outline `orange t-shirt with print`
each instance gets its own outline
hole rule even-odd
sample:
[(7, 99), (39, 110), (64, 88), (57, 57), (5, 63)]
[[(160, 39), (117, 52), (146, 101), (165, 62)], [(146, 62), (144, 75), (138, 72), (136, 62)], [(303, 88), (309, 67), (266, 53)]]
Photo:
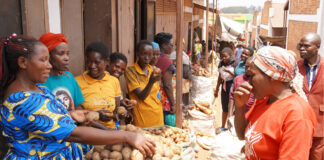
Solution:
[(275, 159), (288, 160), (292, 159), (297, 160), (304, 160), (308, 159), (309, 153), (312, 143), (312, 136), (313, 136), (316, 123), (316, 119), (312, 109), (308, 103), (297, 94), (295, 93), (283, 99), (278, 100), (271, 104), (267, 104), (269, 97), (261, 100), (257, 100), (248, 113), (245, 115), (248, 122), (245, 133), (245, 138), (246, 142), (245, 149), (245, 155), (248, 160), (271, 159)]

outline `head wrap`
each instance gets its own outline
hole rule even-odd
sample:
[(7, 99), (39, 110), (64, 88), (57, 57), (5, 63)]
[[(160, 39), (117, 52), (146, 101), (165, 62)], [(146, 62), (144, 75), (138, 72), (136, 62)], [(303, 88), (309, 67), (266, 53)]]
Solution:
[(64, 35), (65, 34), (58, 33), (60, 34), (56, 34), (54, 33), (49, 32), (44, 34), (40, 37), (40, 40), (48, 49), (50, 53), (55, 47), (64, 42), (64, 43), (68, 43), (68, 41)]
[(253, 59), (254, 64), (263, 72), (270, 77), (275, 80), (281, 81), (284, 82), (288, 82), (293, 89), (303, 98), (307, 101), (307, 99), (302, 87), (303, 87), (303, 81), (304, 77), (299, 73), (298, 67), (296, 59), (296, 55), (293, 51), (289, 51), (285, 49), (279, 47), (271, 46), (260, 48), (254, 56)]
[(159, 44), (155, 42), (152, 42), (153, 48), (153, 50), (155, 50), (159, 48)]

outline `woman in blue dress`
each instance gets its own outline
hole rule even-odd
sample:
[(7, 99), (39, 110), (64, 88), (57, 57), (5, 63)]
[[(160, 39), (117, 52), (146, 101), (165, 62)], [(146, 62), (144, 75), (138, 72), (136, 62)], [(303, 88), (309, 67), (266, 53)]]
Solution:
[(70, 114), (66, 109), (61, 101), (57, 99), (46, 87), (42, 87), (37, 83), (44, 83), (49, 76), (50, 71), (52, 67), (49, 61), (49, 56), (48, 49), (39, 41), (33, 38), (20, 36), (16, 36), (6, 39), (2, 39), (0, 43), (0, 70), (5, 72), (0, 72), (0, 80), (2, 106), (0, 108), (0, 128), (3, 136), (4, 136), (9, 147), (9, 150), (3, 159), (65, 159), (69, 160), (76, 159), (85, 159), (85, 153), (91, 149), (91, 145), (82, 145), (79, 143), (86, 144), (101, 145), (127, 142), (145, 155), (150, 156), (154, 153), (155, 143), (138, 134), (124, 131), (106, 131), (88, 127), (79, 127), (74, 124), (73, 119), (81, 122), (86, 120), (82, 112)]

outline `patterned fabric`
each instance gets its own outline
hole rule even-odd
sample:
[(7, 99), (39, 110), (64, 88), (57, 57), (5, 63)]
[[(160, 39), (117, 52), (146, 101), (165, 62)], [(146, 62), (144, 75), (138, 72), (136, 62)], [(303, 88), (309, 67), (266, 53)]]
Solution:
[(307, 101), (307, 98), (303, 90), (303, 77), (299, 72), (297, 62), (295, 57), (295, 53), (279, 47), (272, 46), (268, 46), (260, 49), (258, 51), (254, 56), (254, 60), (253, 61), (256, 66), (263, 72), (270, 77), (275, 80), (278, 80), (284, 82), (289, 82), (292, 88), (303, 98)]
[(66, 139), (76, 127), (74, 124), (72, 119), (60, 100), (56, 100), (54, 96), (47, 88), (38, 86), (44, 93), (22, 91), (11, 94), (4, 102), (2, 107), (0, 109), (0, 114), (1, 118), (0, 125), (2, 133), (5, 137), (10, 148), (4, 159), (6, 160), (21, 159), (66, 159), (70, 160), (75, 159), (84, 159), (84, 155), (91, 149), (91, 146), (65, 141)]

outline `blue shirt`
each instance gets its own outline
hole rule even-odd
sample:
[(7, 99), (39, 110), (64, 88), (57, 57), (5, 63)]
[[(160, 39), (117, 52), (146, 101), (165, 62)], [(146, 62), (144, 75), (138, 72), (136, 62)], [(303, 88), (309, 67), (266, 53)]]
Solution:
[(308, 83), (309, 90), (311, 89), (317, 73), (318, 67), (320, 60), (320, 56), (317, 62), (314, 66), (311, 66), (309, 65), (307, 60), (304, 61), (304, 62), (306, 73), (307, 85)]
[(237, 48), (235, 52), (236, 56), (236, 59), (239, 60), (241, 59), (242, 51), (243, 53), (243, 48)]
[(77, 106), (83, 103), (85, 99), (84, 98), (81, 91), (79, 86), (75, 79), (71, 73), (65, 70), (64, 74), (58, 76), (50, 75), (46, 82), (41, 84), (42, 85), (47, 87), (55, 96), (57, 98), (61, 100), (68, 111), (76, 109), (75, 108), (75, 106)]
[(234, 73), (235, 77), (239, 75), (241, 75), (245, 73), (245, 63), (242, 61), (240, 61), (236, 67), (234, 71)]

